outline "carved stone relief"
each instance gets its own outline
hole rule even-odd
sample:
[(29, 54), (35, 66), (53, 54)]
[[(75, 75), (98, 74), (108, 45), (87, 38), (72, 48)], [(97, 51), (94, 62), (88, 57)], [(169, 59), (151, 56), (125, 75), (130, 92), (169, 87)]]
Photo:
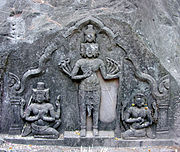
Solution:
[(22, 132), (22, 136), (27, 136), (31, 134), (32, 135), (35, 137), (40, 138), (58, 138), (59, 136), (59, 132), (55, 129), (58, 128), (61, 122), (60, 117), (60, 98), (58, 95), (57, 99), (56, 103), (55, 103), (57, 107), (57, 111), (56, 112), (54, 106), (50, 103), (48, 103), (50, 99), (49, 93), (49, 89), (47, 89), (45, 88), (45, 84), (42, 82), (38, 82), (37, 85), (37, 89), (33, 89), (33, 93), (28, 102), (23, 99), (21, 101), (21, 117), (27, 122), (24, 127)]
[[(15, 96), (19, 99), (16, 105), (12, 104), (12, 108), (15, 112), (19, 109), (20, 113), (14, 112), (14, 115), (21, 116), (25, 123), (22, 132), (22, 136), (34, 135), (34, 137), (47, 138), (58, 138), (60, 130), (64, 131), (69, 130), (80, 130), (80, 137), (86, 137), (86, 133), (89, 119), (86, 117), (91, 117), (92, 121), (92, 128), (90, 128), (94, 136), (98, 136), (100, 130), (115, 131), (115, 136), (121, 137), (125, 139), (147, 138), (156, 138), (156, 133), (162, 131), (168, 131), (168, 108), (170, 99), (169, 95), (170, 85), (170, 79), (168, 74), (163, 68), (159, 68), (160, 64), (154, 59), (145, 46), (144, 47), (123, 22), (121, 26), (121, 31), (116, 30), (116, 34), (109, 28), (104, 25), (98, 18), (90, 17), (81, 20), (61, 33), (66, 41), (60, 42), (62, 39), (57, 39), (58, 35), (54, 36), (54, 39), (45, 48), (41, 54), (36, 66), (28, 70), (23, 74), (21, 79), (13, 73), (9, 71), (8, 78), (8, 84)], [(61, 112), (62, 114), (60, 120), (60, 96), (56, 96), (60, 93), (63, 97), (61, 102), (63, 107)], [(46, 89), (43, 82), (47, 82), (51, 90), (52, 96), (50, 97), (49, 89)], [(37, 83), (37, 89), (31, 87)], [(11, 124), (12, 128), (17, 124), (15, 122)], [(55, 103), (55, 97), (57, 98)]]
[(81, 137), (87, 136), (86, 135), (86, 113), (88, 113), (88, 117), (92, 115), (93, 125), (93, 132), (94, 136), (98, 136), (98, 124), (100, 107), (101, 95), (101, 90), (100, 83), (98, 78), (97, 73), (100, 69), (101, 74), (104, 79), (111, 79), (118, 78), (119, 74), (119, 67), (118, 63), (117, 63), (111, 59), (108, 58), (106, 59), (107, 63), (107, 72), (106, 69), (105, 64), (102, 60), (98, 58), (99, 54), (100, 54), (99, 45), (100, 44), (96, 43), (97, 34), (92, 24), (88, 24), (85, 29), (84, 32), (84, 42), (80, 44), (80, 51), (79, 51), (83, 59), (79, 59), (75, 64), (75, 65), (70, 72), (70, 68), (71, 70), (69, 63), (70, 63), (69, 59), (67, 59), (63, 61), (59, 64), (61, 69), (67, 74), (69, 75), (71, 79), (80, 80), (81, 80), (80, 84), (79, 85), (79, 99), (81, 127)]
[(143, 137), (147, 136), (151, 138), (154, 138), (154, 134), (153, 136), (152, 133), (147, 132), (151, 129), (148, 128), (153, 124), (152, 111), (148, 108), (146, 98), (143, 94), (138, 93), (140, 94), (135, 95), (133, 99), (132, 106), (126, 111), (124, 115), (125, 119), (125, 122), (130, 125), (129, 129), (122, 133), (122, 137), (126, 139), (133, 137)]

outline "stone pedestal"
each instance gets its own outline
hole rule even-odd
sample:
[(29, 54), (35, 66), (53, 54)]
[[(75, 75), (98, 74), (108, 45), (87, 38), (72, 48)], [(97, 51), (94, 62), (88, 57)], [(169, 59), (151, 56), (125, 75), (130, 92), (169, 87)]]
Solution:
[(156, 146), (172, 146), (176, 144), (177, 143), (173, 140), (175, 139), (148, 139), (146, 138), (138, 140), (124, 140), (120, 138), (114, 137), (114, 132), (112, 131), (100, 131), (99, 134), (101, 136), (96, 137), (93, 137), (93, 135), (91, 131), (87, 131), (87, 136), (82, 138), (80, 138), (80, 134), (79, 131), (65, 131), (64, 136), (62, 135), (57, 139), (41, 139), (30, 137), (12, 136), (6, 135), (8, 136), (4, 136), (4, 140), (8, 142), (18, 144), (37, 145), (56, 145), (61, 146), (80, 147), (95, 147), (99, 146), (112, 147), (137, 147)]

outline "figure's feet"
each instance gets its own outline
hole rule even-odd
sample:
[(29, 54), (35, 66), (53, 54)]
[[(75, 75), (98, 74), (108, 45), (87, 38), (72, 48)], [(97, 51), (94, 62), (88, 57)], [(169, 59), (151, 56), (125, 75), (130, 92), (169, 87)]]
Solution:
[(93, 129), (93, 134), (94, 136), (98, 136), (99, 134), (99, 133), (98, 129)]
[(86, 135), (86, 129), (81, 129), (80, 134), (81, 137), (85, 137)]

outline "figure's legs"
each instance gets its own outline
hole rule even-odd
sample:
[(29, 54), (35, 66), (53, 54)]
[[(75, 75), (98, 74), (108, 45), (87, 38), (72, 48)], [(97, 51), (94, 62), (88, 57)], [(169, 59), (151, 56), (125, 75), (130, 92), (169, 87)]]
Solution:
[(94, 105), (93, 112), (93, 132), (94, 136), (98, 136), (98, 126), (99, 112), (99, 104), (95, 104), (97, 105)]
[(128, 139), (130, 137), (134, 137), (135, 131), (134, 129), (129, 129), (123, 133), (122, 134), (122, 138), (124, 139)]
[(146, 131), (147, 137), (148, 137), (152, 139), (156, 138), (156, 136), (154, 132), (153, 133), (153, 129), (155, 129), (155, 128), (154, 124), (153, 126), (151, 126), (147, 128), (146, 127)]
[(80, 135), (81, 137), (85, 137), (86, 135), (86, 111), (85, 96), (85, 91), (80, 90), (79, 92), (79, 96), (80, 104), (79, 103), (80, 110), (80, 114), (81, 126), (81, 130)]
[(98, 136), (99, 135), (98, 130), (98, 126), (99, 114), (100, 100), (100, 91), (94, 91), (94, 98), (95, 102), (94, 100), (93, 111), (93, 132), (94, 136)]
[(31, 134), (32, 133), (32, 129), (30, 124), (28, 123), (26, 123), (23, 128), (21, 136), (24, 137), (25, 137)]
[(42, 131), (35, 131), (34, 129), (33, 133), (35, 138), (52, 138), (57, 139), (59, 137), (59, 133), (56, 129), (49, 127), (44, 130)]

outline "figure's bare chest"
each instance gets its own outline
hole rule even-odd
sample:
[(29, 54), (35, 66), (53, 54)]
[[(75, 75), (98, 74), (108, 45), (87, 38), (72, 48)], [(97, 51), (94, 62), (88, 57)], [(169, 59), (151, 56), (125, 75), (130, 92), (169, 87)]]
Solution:
[(92, 60), (86, 59), (88, 60), (84, 60), (84, 61), (81, 65), (81, 70), (84, 72), (88, 71), (95, 72), (99, 69), (100, 65), (98, 61), (99, 60), (93, 59)]
[(146, 113), (145, 109), (141, 108), (140, 109), (138, 108), (134, 108), (132, 111), (132, 117), (135, 118), (141, 117), (143, 118), (147, 117), (146, 116), (147, 111)]
[(43, 114), (49, 113), (48, 112), (48, 106), (46, 105), (40, 105), (36, 104), (38, 105), (34, 105), (33, 110), (33, 114), (35, 115), (44, 113)]

